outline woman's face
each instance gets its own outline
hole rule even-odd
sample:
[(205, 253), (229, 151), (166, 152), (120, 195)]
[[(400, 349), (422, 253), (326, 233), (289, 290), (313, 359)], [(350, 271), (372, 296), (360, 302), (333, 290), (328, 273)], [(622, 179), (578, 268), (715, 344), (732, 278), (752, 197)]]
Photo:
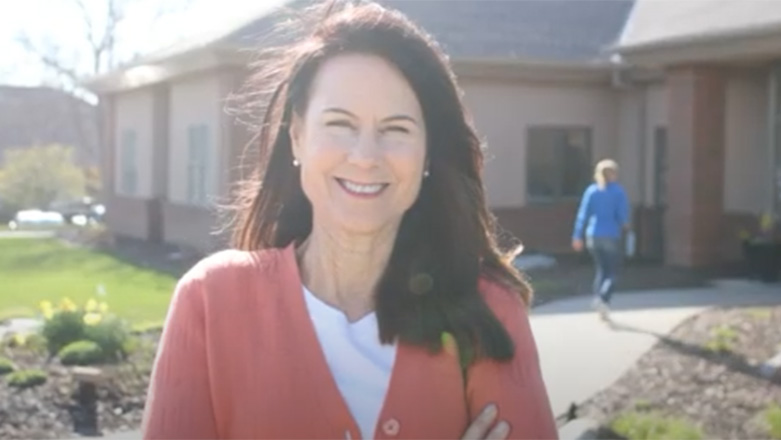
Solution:
[(390, 228), (397, 228), (403, 215), (414, 203), (420, 191), (426, 162), (426, 133), (421, 107), (413, 90), (399, 71), (382, 58), (360, 54), (344, 54), (330, 59), (321, 66), (313, 81), (305, 114), (295, 116), (291, 128), (294, 155), (300, 164), (302, 189), (312, 205), (315, 225), (350, 233), (371, 234)]

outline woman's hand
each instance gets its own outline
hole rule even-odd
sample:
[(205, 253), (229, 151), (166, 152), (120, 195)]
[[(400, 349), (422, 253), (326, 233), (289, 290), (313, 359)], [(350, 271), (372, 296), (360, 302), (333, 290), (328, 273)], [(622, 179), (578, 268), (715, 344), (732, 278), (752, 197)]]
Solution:
[(572, 240), (572, 248), (577, 252), (581, 252), (583, 249), (583, 241), (577, 238)]
[(495, 427), (489, 431), (489, 428), (495, 423), (498, 412), (495, 405), (491, 404), (486, 406), (482, 412), (478, 416), (471, 424), (462, 436), (462, 440), (504, 440), (508, 438), (510, 425), (505, 421), (501, 421), (495, 425)]

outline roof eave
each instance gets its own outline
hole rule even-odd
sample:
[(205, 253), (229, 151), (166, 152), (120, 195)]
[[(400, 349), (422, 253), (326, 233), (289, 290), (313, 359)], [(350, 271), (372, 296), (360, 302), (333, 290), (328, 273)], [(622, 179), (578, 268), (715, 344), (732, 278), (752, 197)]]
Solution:
[(519, 80), (549, 82), (581, 83), (588, 84), (607, 84), (610, 80), (611, 71), (615, 68), (614, 64), (604, 60), (586, 61), (558, 61), (512, 58), (455, 58), (452, 63), (455, 71), (460, 78), (468, 78), (502, 80)]
[(742, 29), (679, 37), (628, 45), (619, 45), (612, 49), (628, 63), (652, 67), (660, 67), (685, 63), (704, 63), (777, 56), (781, 54), (781, 49), (778, 43), (781, 39), (781, 22), (748, 29)]
[(184, 76), (227, 67), (245, 65), (250, 58), (248, 53), (239, 51), (227, 50), (215, 45), (194, 50), (154, 62), (133, 65), (101, 76), (89, 78), (83, 81), (82, 85), (93, 92), (100, 95), (119, 93), (172, 81)]

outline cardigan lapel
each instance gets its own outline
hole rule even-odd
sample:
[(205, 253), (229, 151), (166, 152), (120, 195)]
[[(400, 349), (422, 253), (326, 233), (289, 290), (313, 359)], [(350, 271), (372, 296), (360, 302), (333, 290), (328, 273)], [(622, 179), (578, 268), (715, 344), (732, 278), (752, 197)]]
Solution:
[[(433, 354), (422, 348), (399, 343), (388, 386), (373, 434), (374, 439), (392, 438), (407, 432), (424, 432), (433, 438), (446, 431), (448, 435), (459, 436), (463, 431), (460, 421), (466, 416), (466, 409), (461, 381), (461, 374), (457, 357), (445, 353)], [(285, 266), (293, 269), (286, 272), (290, 278), (285, 280), (287, 304), (292, 309), (299, 335), (303, 344), (301, 362), (305, 363), (311, 378), (313, 398), (317, 400), (318, 406), (336, 428), (342, 427), (343, 438), (356, 439), (361, 438), (360, 430), (343, 397), (330, 370), (305, 303), (301, 277), (293, 245), (284, 250)]]
[[(285, 293), (291, 307), (295, 312), (296, 319), (302, 339), (306, 345), (301, 351), (305, 358), (300, 360), (308, 366), (310, 376), (314, 384), (313, 395), (324, 414), (328, 414), (328, 420), (340, 427), (345, 426), (344, 439), (357, 439), (361, 438), (360, 430), (341, 393), (331, 372), (310, 317), (304, 297), (302, 280), (295, 253), (294, 245), (290, 244), (285, 250), (285, 264), (294, 269), (288, 272), (292, 278), (286, 281), (285, 286), (290, 286), (290, 291)], [(401, 352), (397, 354), (391, 377), (392, 382)]]

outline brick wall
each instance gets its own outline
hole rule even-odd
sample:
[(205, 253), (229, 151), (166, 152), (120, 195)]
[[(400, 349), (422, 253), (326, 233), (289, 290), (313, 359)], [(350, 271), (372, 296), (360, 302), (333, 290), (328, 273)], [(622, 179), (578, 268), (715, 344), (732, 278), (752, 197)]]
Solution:
[(690, 266), (700, 266), (718, 263), (721, 258), (721, 243), (724, 191), (725, 132), (724, 128), (726, 101), (726, 78), (722, 71), (715, 67), (695, 66), (685, 66), (669, 69), (667, 79), (669, 94), (669, 135), (668, 208), (665, 219), (666, 241), (666, 262), (673, 265)]
[(106, 222), (109, 229), (117, 235), (145, 240), (154, 240), (153, 234), (150, 222), (151, 214), (154, 209), (153, 200), (124, 197), (109, 193), (106, 205)]
[[(520, 240), (527, 250), (537, 250), (557, 253), (570, 251), (573, 224), (577, 209), (577, 201), (564, 202), (547, 204), (533, 204), (517, 208), (499, 208), (493, 210), (502, 229)], [(502, 240), (506, 243), (507, 237)]]
[(204, 207), (192, 206), (166, 202), (162, 204), (164, 242), (191, 248), (203, 253), (207, 253), (225, 247), (224, 239), (214, 235), (218, 227), (218, 220), (214, 210)]

